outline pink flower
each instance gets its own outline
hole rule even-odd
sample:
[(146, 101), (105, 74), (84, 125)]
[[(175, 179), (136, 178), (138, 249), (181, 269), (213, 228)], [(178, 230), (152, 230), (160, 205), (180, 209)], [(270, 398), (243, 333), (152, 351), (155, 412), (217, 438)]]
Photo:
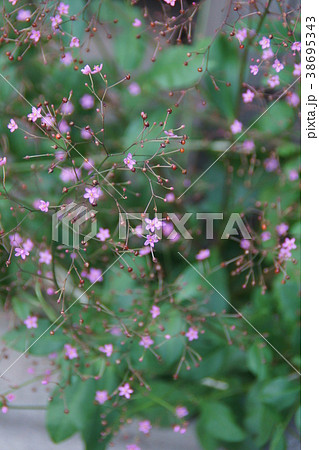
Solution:
[(132, 170), (133, 169), (135, 164), (136, 164), (136, 160), (134, 160), (132, 154), (130, 153), (129, 152), (127, 156), (124, 160), (124, 165), (125, 163), (130, 170)]
[(158, 306), (154, 305), (153, 305), (150, 311), (151, 314), (153, 319), (154, 319), (158, 316), (160, 315), (160, 308)]
[(22, 243), (23, 239), (21, 237), (18, 233), (13, 234), (15, 235), (9, 235), (10, 245), (13, 246), (18, 246)]
[(265, 170), (268, 172), (274, 172), (279, 167), (279, 163), (277, 159), (274, 157), (269, 157), (271, 158), (267, 158), (264, 162)]
[(235, 119), (233, 123), (230, 127), (232, 133), (235, 134), (240, 133), (242, 130), (242, 126), (243, 126), (241, 122), (236, 119)]
[(84, 128), (82, 129), (81, 130), (81, 136), (82, 138), (87, 140), (91, 139), (92, 135), (91, 136), (91, 131), (90, 129), (88, 130)]
[(152, 233), (155, 232), (155, 228), (156, 230), (160, 230), (162, 227), (162, 223), (156, 216), (154, 219), (150, 219), (146, 218), (145, 221), (147, 223), (146, 228), (146, 230), (148, 230), (152, 232)]
[(301, 50), (301, 42), (296, 41), (296, 42), (293, 43), (291, 47), (291, 48), (293, 51), (297, 51), (300, 52)]
[(173, 427), (173, 431), (175, 432), (179, 432), (181, 434), (185, 434), (187, 430), (185, 427), (181, 427), (180, 425), (176, 425)]
[(47, 265), (50, 265), (52, 261), (52, 256), (48, 249), (42, 252), (39, 252), (39, 263), (43, 263)]
[(0, 167), (6, 165), (7, 159), (6, 157), (0, 157)]
[(289, 179), (290, 181), (294, 181), (298, 179), (299, 177), (298, 171), (294, 169), (292, 169), (291, 171), (290, 169), (289, 175)]
[(159, 242), (159, 240), (156, 234), (152, 235), (148, 234), (147, 237), (146, 241), (144, 242), (144, 246), (146, 246), (150, 245), (150, 247), (154, 248), (155, 243)]
[(40, 40), (41, 34), (39, 30), (34, 30), (34, 28), (31, 32), (30, 37), (30, 39), (34, 41), (34, 43), (36, 43)]
[(295, 244), (295, 238), (291, 238), (286, 237), (284, 243), (282, 244), (282, 248), (284, 248), (288, 250), (293, 250), (297, 248), (297, 246)]
[(138, 83), (134, 82), (133, 82), (128, 86), (128, 90), (129, 92), (132, 96), (136, 96), (140, 94), (141, 93), (141, 89)]
[(139, 345), (144, 347), (146, 349), (150, 347), (154, 342), (149, 336), (143, 336), (140, 342), (139, 341)]
[(76, 37), (72, 37), (70, 43), (70, 47), (78, 47), (80, 46), (80, 42), (78, 38)]
[(36, 316), (28, 316), (26, 320), (24, 320), (24, 323), (28, 329), (36, 328), (38, 327), (37, 320), (38, 320)]
[(255, 149), (255, 145), (253, 140), (245, 140), (242, 145), (243, 150), (248, 153), (254, 150)]
[(120, 386), (119, 389), (119, 396), (123, 396), (127, 399), (129, 399), (130, 398), (132, 393), (134, 392), (133, 389), (131, 389), (129, 384), (127, 383), (125, 383), (124, 386)]
[(18, 126), (14, 120), (15, 119), (10, 119), (10, 121), (8, 125), (7, 126), (11, 133), (13, 133), (17, 128), (18, 130)]
[(242, 95), (244, 103), (247, 103), (252, 102), (253, 99), (255, 95), (254, 92), (253, 93), (250, 89), (246, 89), (248, 90), (244, 93)]
[(297, 107), (300, 102), (300, 99), (298, 95), (294, 92), (288, 92), (286, 96), (286, 100), (287, 104), (288, 104), (293, 107)]
[(262, 59), (265, 60), (267, 60), (273, 57), (274, 55), (274, 54), (271, 48), (267, 48), (269, 49), (264, 50), (262, 55)]
[(84, 94), (80, 99), (80, 103), (83, 109), (90, 109), (94, 107), (94, 98), (92, 95), (88, 94)]
[(242, 29), (237, 31), (236, 35), (235, 36), (241, 44), (247, 37), (247, 29), (245, 28)]
[(279, 236), (282, 236), (286, 234), (289, 228), (288, 224), (282, 223), (276, 226), (276, 230)]
[(15, 6), (17, 2), (17, 0), (8, 0), (10, 4), (11, 2), (12, 6)]
[(113, 345), (111, 344), (105, 344), (104, 346), (100, 346), (99, 349), (102, 353), (105, 353), (107, 357), (110, 357), (112, 355), (113, 351)]
[(250, 247), (250, 241), (246, 239), (242, 239), (240, 242), (240, 247), (245, 250), (248, 250)]
[(44, 200), (40, 200), (39, 203), (38, 209), (42, 211), (43, 212), (48, 212), (49, 202), (50, 201), (45, 202)]
[(251, 74), (255, 75), (254, 76), (258, 74), (259, 69), (257, 65), (250, 65), (250, 70)]
[(76, 182), (77, 178), (80, 178), (81, 174), (81, 170), (78, 168), (63, 168), (60, 174), (60, 179), (64, 182), (66, 183), (71, 182)]
[(7, 401), (10, 402), (14, 401), (16, 397), (13, 393), (9, 393), (6, 397)]
[(82, 69), (81, 68), (81, 72), (85, 75), (88, 75), (92, 73), (92, 70), (89, 65), (84, 65), (86, 66)]
[(64, 346), (65, 350), (65, 356), (69, 359), (71, 360), (77, 358), (78, 356), (77, 349), (69, 344), (65, 344)]
[(87, 277), (91, 283), (102, 282), (103, 280), (102, 274), (102, 270), (100, 269), (91, 268), (89, 273), (87, 276)]
[(3, 405), (1, 409), (2, 413), (5, 414), (8, 412), (8, 407), (5, 405)]
[(175, 411), (176, 415), (178, 418), (182, 418), (188, 415), (189, 413), (186, 407), (182, 406), (177, 406)]
[(171, 6), (173, 6), (171, 7), (175, 6), (175, 1), (177, 0), (164, 0), (164, 2), (165, 2)]
[(272, 88), (273, 88), (278, 85), (280, 84), (279, 76), (278, 75), (274, 75), (272, 76), (267, 80), (267, 84)]
[[(142, 449), (135, 444), (129, 444), (127, 445), (126, 446), (126, 450), (140, 450)], [(167, 0), (163, 0), (165, 1)]]
[(269, 231), (265, 231), (261, 233), (261, 238), (263, 242), (265, 242), (271, 239), (271, 233)]
[(18, 247), (16, 248), (15, 249), (15, 256), (18, 257), (20, 256), (23, 260), (25, 260), (27, 255), (28, 256), (29, 256), (29, 252), (26, 250), (19, 247)]
[(199, 261), (201, 261), (205, 259), (209, 258), (210, 254), (210, 250), (208, 249), (202, 249), (202, 251), (201, 249), (197, 255), (196, 254), (196, 259)]
[(190, 327), (186, 334), (186, 338), (187, 337), (189, 341), (197, 340), (198, 338), (198, 331), (195, 329), (191, 327)]
[(99, 64), (101, 65), (94, 65), (93, 69), (91, 73), (94, 74), (101, 72), (102, 68), (103, 68), (103, 64)]
[(65, 4), (62, 2), (60, 2), (60, 3), (57, 9), (58, 9), (58, 11), (60, 15), (67, 15), (69, 12), (69, 5)]
[(264, 35), (261, 40), (260, 39), (259, 43), (261, 46), (263, 50), (270, 47), (270, 39), (265, 37)]
[(28, 238), (24, 244), (23, 242), (23, 248), (28, 252), (32, 251), (32, 250), (34, 246), (33, 242)]
[(73, 60), (72, 54), (70, 52), (66, 52), (63, 56), (63, 57), (60, 58), (61, 63), (62, 63), (67, 66), (71, 64)]
[(275, 63), (272, 66), (276, 71), (278, 73), (282, 70), (284, 69), (284, 65), (277, 59), (273, 62)]
[(62, 22), (62, 19), (60, 15), (57, 15), (53, 17), (50, 17), (52, 28), (55, 29), (59, 28), (59, 26)]
[(108, 399), (108, 395), (107, 391), (103, 390), (104, 391), (96, 391), (95, 400), (100, 404), (104, 404)]
[(301, 72), (301, 63), (297, 64), (294, 64), (294, 68), (293, 75), (296, 76), (300, 76)]
[(41, 111), (41, 107), (39, 108), (32, 107), (32, 112), (27, 116), (30, 121), (35, 122), (37, 119), (42, 117)]
[(152, 428), (152, 426), (149, 420), (147, 420), (139, 422), (139, 431), (140, 431), (145, 434), (148, 434)]
[(82, 196), (85, 198), (89, 199), (90, 204), (94, 204), (96, 199), (98, 199), (101, 195), (101, 189), (97, 188), (98, 187), (94, 187), (92, 188), (85, 188), (86, 193)]
[(97, 236), (98, 239), (103, 242), (107, 239), (110, 238), (110, 233), (109, 229), (107, 229), (99, 228), (99, 231), (96, 236)]
[(61, 109), (61, 113), (64, 115), (68, 115), (72, 114), (74, 110), (74, 106), (72, 102), (71, 101), (67, 101), (67, 102), (62, 104)]
[(141, 20), (137, 18), (135, 18), (132, 24), (133, 27), (140, 27), (142, 24)]

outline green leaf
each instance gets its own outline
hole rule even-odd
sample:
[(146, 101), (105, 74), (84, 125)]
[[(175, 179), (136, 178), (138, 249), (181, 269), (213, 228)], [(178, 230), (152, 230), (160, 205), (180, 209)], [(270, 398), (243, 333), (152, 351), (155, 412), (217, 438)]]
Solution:
[(269, 110), (256, 124), (256, 128), (264, 133), (268, 133), (274, 135), (279, 134), (290, 127), (294, 123), (295, 115), (293, 109), (285, 101), (279, 101), (271, 107)]
[(293, 405), (298, 399), (300, 391), (300, 379), (290, 379), (283, 377), (279, 377), (270, 381), (262, 388), (261, 393), (261, 400), (266, 404), (270, 405), (274, 407), (280, 411), (289, 407)]
[(272, 353), (268, 346), (267, 348), (264, 343), (259, 342), (255, 342), (248, 351), (247, 356), (247, 363), (248, 367), (260, 380), (266, 379), (269, 371), (269, 364), (272, 359)]
[(25, 320), (26, 319), (28, 315), (30, 315), (31, 310), (30, 305), (23, 299), (19, 299), (21, 298), (14, 297), (12, 300), (12, 306), (15, 313), (21, 320)]
[(201, 431), (207, 434), (207, 436), (213, 440), (222, 440), (228, 442), (240, 442), (244, 440), (246, 436), (244, 432), (236, 422), (230, 408), (221, 402), (216, 402), (206, 402), (202, 405), (201, 414), (198, 423), (198, 431)]

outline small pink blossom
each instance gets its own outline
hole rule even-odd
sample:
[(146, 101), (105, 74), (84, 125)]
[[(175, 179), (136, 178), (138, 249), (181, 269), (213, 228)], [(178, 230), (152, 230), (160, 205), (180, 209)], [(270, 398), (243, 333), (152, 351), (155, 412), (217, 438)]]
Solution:
[(97, 199), (101, 196), (101, 189), (97, 188), (98, 187), (94, 187), (92, 188), (85, 188), (86, 193), (83, 196), (83, 197), (88, 199), (91, 204), (94, 204)]
[(7, 126), (11, 133), (12, 133), (19, 128), (18, 127), (18, 126), (14, 120), (15, 119), (10, 119), (10, 121), (8, 125)]
[(146, 230), (148, 230), (154, 233), (156, 228), (156, 230), (160, 230), (162, 227), (163, 226), (161, 221), (156, 217), (154, 219), (150, 219), (146, 218), (145, 221), (147, 225), (146, 226)]
[(132, 393), (134, 392), (132, 388), (131, 390), (129, 383), (125, 383), (124, 386), (120, 386), (119, 389), (119, 396), (123, 396), (127, 399), (130, 399)]
[(64, 346), (65, 350), (65, 355), (67, 358), (71, 360), (77, 358), (78, 356), (77, 349), (69, 344), (65, 344)]
[(7, 161), (7, 158), (5, 157), (0, 157), (0, 167), (6, 165)]
[(154, 342), (149, 336), (143, 336), (140, 342), (139, 341), (139, 345), (144, 347), (146, 349), (150, 347)]
[(186, 407), (182, 406), (177, 406), (175, 411), (176, 415), (178, 418), (182, 418), (188, 415), (189, 413)]
[(230, 127), (232, 133), (235, 134), (240, 133), (242, 131), (242, 127), (243, 125), (240, 121), (239, 122), (236, 118), (233, 123)]
[(130, 153), (129, 152), (127, 156), (124, 160), (124, 165), (125, 163), (130, 170), (132, 170), (133, 169), (135, 164), (136, 164), (136, 160), (134, 160), (132, 154)]
[(104, 404), (108, 399), (108, 394), (106, 390), (102, 390), (104, 391), (96, 391), (95, 400), (100, 404)]
[(58, 9), (59, 14), (62, 15), (67, 15), (69, 12), (69, 5), (67, 4), (62, 3), (64, 2), (60, 2), (60, 3), (57, 9)]
[(93, 69), (91, 73), (94, 74), (101, 72), (102, 68), (103, 68), (103, 64), (99, 64), (101, 65), (94, 65)]
[(293, 92), (288, 92), (286, 96), (286, 100), (287, 104), (293, 107), (297, 107), (300, 102), (300, 99), (297, 93)]
[(171, 7), (175, 6), (175, 4), (176, 0), (164, 0), (164, 2), (165, 2), (171, 6), (173, 6)]
[(255, 96), (254, 91), (253, 93), (250, 89), (246, 89), (248, 90), (244, 93), (242, 95), (244, 103), (249, 103), (253, 101), (251, 100), (253, 100)]
[(146, 241), (144, 242), (144, 246), (148, 246), (149, 245), (150, 247), (154, 248), (155, 243), (159, 242), (158, 236), (155, 234), (151, 235), (149, 234), (145, 237), (147, 237)]
[(29, 252), (26, 250), (22, 248), (18, 247), (16, 248), (15, 249), (15, 256), (18, 257), (20, 256), (24, 261), (28, 255), (29, 257)]
[(282, 223), (276, 226), (276, 230), (279, 236), (282, 236), (286, 234), (289, 228), (288, 224)]
[(28, 329), (37, 328), (38, 326), (37, 321), (39, 319), (35, 316), (28, 316), (26, 320), (24, 320), (24, 323)]
[(265, 242), (271, 239), (271, 233), (269, 231), (265, 231), (261, 233), (261, 238), (263, 242)]
[(271, 48), (267, 48), (269, 49), (264, 50), (262, 54), (262, 59), (265, 60), (271, 59), (274, 55), (274, 54)]
[(154, 319), (160, 315), (160, 308), (158, 306), (154, 305), (153, 305), (150, 311), (151, 314), (153, 319)]
[(248, 153), (252, 152), (255, 148), (255, 144), (253, 140), (245, 140), (242, 145), (243, 150)]
[(294, 169), (293, 169), (289, 171), (289, 180), (292, 181), (296, 181), (299, 177), (298, 171)]
[(55, 29), (59, 28), (59, 26), (62, 22), (62, 19), (60, 15), (57, 15), (53, 17), (50, 17), (52, 28)]
[(9, 393), (6, 397), (7, 401), (10, 402), (14, 401), (16, 397), (15, 394), (11, 393)]
[(10, 245), (13, 246), (19, 246), (23, 241), (23, 240), (19, 234), (17, 233), (13, 234), (15, 235), (9, 235)]
[(301, 63), (297, 64), (294, 64), (294, 68), (293, 73), (294, 76), (300, 76), (301, 74)]
[(132, 96), (136, 96), (140, 94), (141, 92), (141, 88), (138, 83), (134, 82), (133, 82), (128, 86), (128, 90), (129, 92)]
[(267, 83), (271, 88), (275, 88), (274, 87), (279, 85), (280, 83), (279, 76), (277, 75), (273, 75), (272, 77), (271, 75), (267, 81)]
[(243, 238), (240, 242), (240, 247), (244, 250), (248, 250), (250, 247), (250, 240), (244, 239)]
[(99, 231), (96, 236), (97, 236), (98, 239), (103, 242), (107, 239), (110, 238), (110, 233), (109, 229), (99, 228)]
[[(126, 446), (126, 450), (140, 450), (142, 449), (135, 444), (129, 444), (127, 445)], [(167, 0), (163, 0), (165, 1)]]
[(149, 420), (147, 420), (139, 422), (139, 431), (140, 431), (145, 434), (148, 434), (152, 428), (152, 426)]
[(23, 242), (23, 248), (28, 252), (32, 251), (32, 250), (34, 246), (33, 242), (28, 238), (24, 244)]
[(88, 94), (84, 94), (80, 99), (80, 103), (83, 109), (90, 109), (94, 107), (94, 98), (92, 95)]
[(76, 37), (72, 37), (70, 43), (70, 47), (78, 47), (80, 46), (80, 42), (78, 38)]
[(15, 6), (18, 0), (8, 0), (10, 4), (11, 2), (12, 6)]
[(259, 69), (257, 65), (250, 65), (250, 71), (253, 76), (254, 74), (254, 76), (258, 74), (259, 70)]
[(273, 64), (272, 66), (278, 74), (281, 70), (285, 69), (284, 68), (284, 65), (277, 59), (276, 59)]
[(198, 338), (198, 331), (195, 329), (191, 327), (190, 327), (186, 334), (185, 334), (189, 341), (197, 340)]
[(140, 27), (142, 24), (141, 20), (137, 18), (135, 18), (132, 24), (133, 27)]
[(295, 42), (291, 45), (291, 49), (294, 51), (296, 51), (300, 52), (301, 50), (301, 42), (297, 41)]
[(290, 251), (295, 249), (298, 247), (295, 244), (295, 238), (290, 238), (286, 237), (284, 243), (282, 244), (282, 248), (284, 248)]
[(39, 263), (43, 263), (47, 265), (50, 265), (52, 261), (52, 256), (49, 250), (44, 250), (46, 251), (40, 251), (39, 254)]
[(71, 53), (70, 52), (66, 52), (63, 56), (62, 55), (60, 59), (61, 63), (62, 63), (67, 66), (71, 64), (73, 62), (73, 58)]
[(5, 414), (8, 412), (8, 407), (5, 405), (3, 405), (1, 409), (2, 413)]
[(30, 39), (34, 41), (34, 43), (36, 43), (40, 40), (41, 34), (39, 30), (34, 30), (34, 28), (31, 32), (30, 37)]
[(64, 115), (68, 115), (72, 114), (74, 110), (74, 106), (72, 102), (71, 101), (67, 101), (67, 102), (62, 104), (61, 109), (61, 113)]
[(261, 40), (260, 39), (259, 43), (261, 46), (263, 50), (270, 47), (270, 39), (264, 36), (263, 36)]
[(32, 111), (27, 117), (33, 122), (34, 122), (38, 119), (42, 117), (41, 110), (41, 108), (38, 108), (32, 107)]
[(38, 209), (42, 211), (43, 212), (48, 212), (49, 205), (49, 201), (45, 202), (44, 200), (40, 200), (39, 202)]
[(196, 259), (199, 261), (201, 261), (210, 257), (210, 250), (208, 249), (201, 249), (197, 255), (196, 254)]
[(247, 29), (245, 28), (238, 30), (235, 36), (241, 44), (247, 37)]
[(272, 155), (272, 157), (265, 159), (264, 164), (265, 170), (268, 172), (273, 172), (278, 169), (279, 165), (279, 164), (278, 160), (274, 157)]
[(91, 283), (102, 282), (103, 280), (102, 274), (102, 270), (100, 269), (90, 268), (90, 272), (87, 275), (87, 277)]
[(82, 69), (81, 68), (81, 72), (85, 75), (88, 75), (92, 73), (92, 70), (89, 65), (84, 65), (86, 66)]
[(100, 346), (99, 349), (102, 353), (105, 353), (107, 357), (110, 357), (112, 355), (113, 351), (113, 345), (111, 344), (105, 344), (104, 346)]

